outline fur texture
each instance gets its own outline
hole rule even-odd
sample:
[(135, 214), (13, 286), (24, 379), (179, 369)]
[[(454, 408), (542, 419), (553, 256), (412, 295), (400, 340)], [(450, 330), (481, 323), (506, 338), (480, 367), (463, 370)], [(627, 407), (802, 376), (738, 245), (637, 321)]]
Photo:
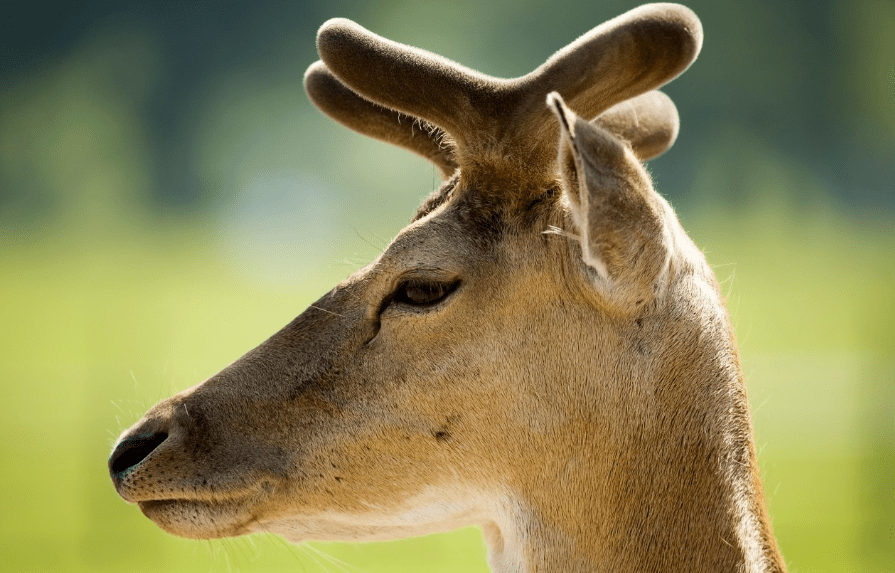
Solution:
[(402, 146), (433, 160), (447, 179), (380, 257), (335, 287), (278, 333), (212, 378), (155, 406), (120, 439), (108, 464), (118, 493), (172, 534), (203, 539), (272, 530), (294, 541), (390, 539), (479, 524), (485, 535), (495, 572), (784, 572), (765, 509), (736, 342), (714, 275), (664, 199), (656, 193), (641, 161), (665, 151), (678, 135), (677, 111), (667, 97), (653, 90), (681, 73), (697, 55), (703, 38), (698, 18), (680, 5), (656, 4), (641, 7), (592, 30), (528, 75), (514, 80), (494, 79), (424, 51), (387, 41), (346, 20), (330, 20), (319, 30), (320, 58), (305, 75), (309, 96), (324, 111), (352, 129)]

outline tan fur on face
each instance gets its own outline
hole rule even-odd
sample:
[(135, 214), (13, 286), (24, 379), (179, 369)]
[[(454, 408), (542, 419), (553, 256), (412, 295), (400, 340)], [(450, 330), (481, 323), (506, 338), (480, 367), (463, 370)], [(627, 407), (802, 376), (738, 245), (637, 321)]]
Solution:
[(641, 161), (667, 149), (677, 136), (678, 115), (669, 98), (653, 90), (685, 70), (701, 47), (701, 27), (692, 12), (675, 4), (644, 5), (591, 31), (526, 77), (499, 81), (422, 51), (385, 40), (346, 20), (329, 21), (318, 38), (322, 60), (305, 75), (308, 93), (320, 108), (354, 130), (401, 145), (433, 160), (447, 179), (379, 258), (341, 283), (271, 338), (204, 383), (160, 403), (122, 436), (109, 464), (116, 490), (162, 527), (179, 536), (206, 538), (273, 530), (291, 539), (374, 540), (444, 531), (469, 523), (483, 526), (492, 567), (498, 572), (569, 571), (784, 571), (765, 512), (736, 342), (714, 277), (701, 252), (688, 239), (669, 204), (656, 193)]

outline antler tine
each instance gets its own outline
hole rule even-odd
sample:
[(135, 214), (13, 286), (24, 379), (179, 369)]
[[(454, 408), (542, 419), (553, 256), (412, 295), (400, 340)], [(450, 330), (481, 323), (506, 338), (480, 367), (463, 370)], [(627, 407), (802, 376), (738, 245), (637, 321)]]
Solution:
[(350, 20), (335, 18), (324, 23), (317, 34), (318, 51), (325, 64), (341, 82), (363, 97), (383, 106), (427, 121), (449, 133), (460, 146), (484, 117), (490, 121), (495, 110), (484, 102), (507, 83), (466, 68), (450, 60), (423, 50), (388, 40), (372, 33)]
[(604, 112), (592, 121), (608, 131), (629, 142), (639, 158), (644, 161), (657, 157), (672, 146), (678, 134), (679, 128), (679, 118), (677, 110), (671, 99), (663, 93), (655, 90), (617, 104)]
[(363, 98), (339, 81), (323, 62), (317, 61), (308, 68), (304, 80), (306, 92), (317, 108), (346, 127), (365, 135), (406, 148), (433, 162), (441, 171), (444, 179), (449, 178), (457, 168), (451, 143), (443, 131), (421, 120), (381, 106)]
[[(550, 91), (557, 91), (571, 109), (584, 118), (594, 118), (615, 104), (664, 85), (682, 73), (696, 58), (701, 48), (703, 35), (700, 21), (692, 11), (683, 6), (675, 4), (647, 4), (634, 9), (595, 28), (556, 54), (534, 72), (520, 79), (518, 89), (529, 94), (528, 100), (533, 108), (543, 110), (543, 102)], [(544, 111), (542, 117), (553, 117), (548, 111)]]

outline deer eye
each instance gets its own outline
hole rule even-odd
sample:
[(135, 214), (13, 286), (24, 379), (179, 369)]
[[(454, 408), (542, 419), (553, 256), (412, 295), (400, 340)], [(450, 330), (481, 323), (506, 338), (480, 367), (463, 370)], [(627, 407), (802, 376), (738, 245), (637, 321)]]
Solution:
[(392, 302), (404, 304), (419, 307), (428, 307), (433, 306), (448, 297), (459, 285), (460, 280), (452, 283), (436, 282), (429, 282), (417, 280), (411, 280), (401, 284), (395, 292), (393, 297)]

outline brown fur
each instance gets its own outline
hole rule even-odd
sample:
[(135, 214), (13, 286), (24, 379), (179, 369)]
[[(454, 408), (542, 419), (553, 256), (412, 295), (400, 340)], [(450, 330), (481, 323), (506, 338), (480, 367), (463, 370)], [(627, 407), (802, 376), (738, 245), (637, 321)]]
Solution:
[(592, 571), (784, 572), (766, 514), (736, 343), (714, 274), (651, 183), (641, 161), (668, 149), (677, 134), (677, 113), (668, 98), (652, 90), (681, 73), (696, 56), (702, 41), (699, 20), (683, 6), (656, 4), (638, 8), (591, 31), (524, 78), (498, 81), (423, 51), (386, 41), (345, 20), (327, 22), (319, 33), (321, 58), (305, 76), (309, 94), (322, 109), (353, 129), (406, 147), (436, 162), (448, 179), (379, 258), (335, 287), (284, 329), (209, 380), (160, 403), (122, 436), (109, 462), (116, 490), (167, 531), (185, 537), (210, 538), (273, 530), (294, 541), (392, 539), (479, 523), (485, 532), (492, 567), (497, 572)]

